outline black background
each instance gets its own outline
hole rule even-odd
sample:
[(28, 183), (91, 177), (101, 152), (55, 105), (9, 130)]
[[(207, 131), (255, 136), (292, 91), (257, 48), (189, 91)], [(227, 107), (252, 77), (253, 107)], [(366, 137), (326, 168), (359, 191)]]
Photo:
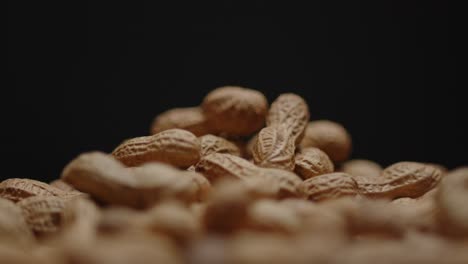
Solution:
[(31, 4), (16, 1), (8, 7), (8, 60), (9, 86), (14, 92), (13, 99), (3, 98), (11, 104), (6, 112), (12, 134), (4, 140), (8, 147), (2, 178), (21, 177), (51, 180), (58, 177), (64, 165), (81, 152), (92, 150), (110, 151), (125, 138), (146, 135), (153, 116), (169, 108), (198, 105), (207, 92), (221, 85), (240, 85), (260, 90), (272, 101), (281, 93), (292, 92), (302, 95), (309, 102), (312, 119), (331, 119), (344, 124), (353, 136), (354, 145), (353, 157), (374, 159), (385, 166), (401, 160), (411, 160), (441, 163), (451, 168), (467, 164), (466, 98), (462, 94), (460, 67), (461, 37), (467, 32), (460, 23), (459, 7), (440, 1), (417, 3), (410, 1), (344, 1), (340, 3), (329, 1), (311, 1), (310, 5), (274, 4), (269, 1), (243, 3), (220, 1), (188, 4), (176, 1), (164, 6), (155, 1), (100, 4), (96, 3), (45, 3), (41, 1)]

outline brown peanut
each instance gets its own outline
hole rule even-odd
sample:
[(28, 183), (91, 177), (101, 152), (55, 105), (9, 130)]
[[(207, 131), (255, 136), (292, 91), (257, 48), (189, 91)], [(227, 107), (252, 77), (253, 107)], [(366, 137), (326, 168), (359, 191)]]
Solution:
[(323, 174), (332, 173), (334, 170), (334, 165), (326, 153), (321, 150), (317, 148), (310, 147), (301, 150), (295, 157), (295, 172), (303, 178), (304, 180), (313, 177)]
[(3, 242), (15, 243), (24, 244), (28, 244), (34, 240), (32, 233), (27, 224), (22, 214), (21, 208), (16, 204), (11, 201), (6, 199), (0, 198), (0, 244)]
[(467, 207), (468, 195), (468, 167), (463, 167), (448, 173), (441, 182), (440, 186), (436, 194), (436, 205), (439, 210), (438, 215), (438, 219), (441, 228), (444, 233), (454, 236), (464, 237), (468, 237), (468, 211)]
[(309, 119), (309, 115), (308, 106), (302, 98), (294, 94), (282, 94), (273, 102), (267, 117), (267, 127), (261, 130), (256, 137), (256, 142), (252, 150), (253, 159), (256, 164), (262, 167), (273, 168), (278, 168), (292, 171), (294, 168), (294, 155), (296, 146), (301, 140), (306, 126)]
[(17, 203), (20, 208), (21, 208), (26, 222), (31, 230), (37, 235), (49, 235), (57, 232), (62, 224), (62, 212), (68, 200), (59, 197), (49, 196), (31, 196), (33, 197), (26, 198)]
[(234, 155), (239, 156), (241, 155), (240, 150), (235, 144), (221, 137), (216, 136), (209, 134), (208, 135), (204, 135), (199, 138), (201, 147), (201, 156), (205, 156), (214, 153), (222, 153)]
[(113, 156), (127, 166), (137, 166), (149, 162), (161, 162), (170, 164), (177, 167), (186, 168), (196, 163), (200, 157), (200, 144), (195, 135), (188, 131), (180, 129), (169, 129), (156, 134), (155, 135), (135, 138), (125, 141), (115, 149), (112, 153)]
[(75, 194), (71, 192), (67, 192), (45, 183), (30, 179), (11, 178), (4, 181), (0, 183), (0, 197), (16, 202), (20, 201), (26, 198), (33, 196), (47, 196), (66, 197)]
[(268, 193), (272, 196), (280, 198), (299, 195), (297, 188), (302, 181), (298, 176), (291, 172), (279, 169), (263, 168), (258, 167), (251, 163), (237, 156), (226, 154), (214, 153), (202, 158), (200, 162), (196, 165), (196, 170), (202, 173), (211, 181), (216, 181), (222, 178), (239, 179), (244, 181), (249, 186), (254, 189), (258, 189), (259, 192), (264, 193)]
[(204, 99), (202, 103), (202, 108), (207, 120), (208, 125), (213, 132), (225, 132), (232, 135), (247, 136), (260, 129), (264, 124), (268, 108), (268, 104), (267, 100), (263, 94), (257, 91), (245, 88), (233, 86), (224, 86), (216, 89), (210, 92)]
[(158, 115), (154, 120), (151, 126), (150, 134), (156, 134), (163, 131), (176, 128), (186, 130), (192, 133), (197, 136), (202, 136), (210, 132), (207, 126), (206, 121), (205, 115), (200, 107), (189, 107), (187, 108), (177, 108), (169, 110)]
[(111, 156), (100, 152), (92, 152), (90, 153), (82, 154), (66, 166), (62, 173), (62, 179), (73, 186), (77, 189), (91, 195), (95, 198), (103, 202), (115, 204), (125, 205), (138, 208), (150, 206), (160, 199), (165, 199), (171, 197), (180, 199), (187, 202), (191, 201), (198, 200), (206, 190), (206, 183), (194, 177), (201, 177), (192, 172), (182, 171), (167, 165), (155, 163), (150, 163), (141, 167), (131, 168), (126, 168)]
[(309, 110), (306, 102), (300, 96), (291, 93), (287, 93), (279, 96), (272, 104), (268, 114), (266, 123), (268, 127), (269, 126), (282, 124), (289, 128), (291, 137), (295, 139), (294, 140), (296, 145), (300, 143), (304, 135), (305, 130), (310, 118)]
[(295, 148), (294, 137), (291, 136), (290, 131), (285, 125), (272, 125), (261, 130), (257, 136), (255, 144), (252, 153), (256, 165), (268, 168), (279, 168), (293, 171), (294, 167), (294, 156)]
[(202, 214), (201, 219), (204, 228), (210, 231), (218, 233), (230, 233), (241, 228), (246, 226), (248, 205), (256, 198), (248, 188), (240, 181), (227, 178), (218, 181), (210, 195)]
[(349, 158), (352, 146), (351, 137), (343, 126), (335, 122), (326, 120), (311, 121), (306, 127), (304, 136), (300, 144), (301, 148), (314, 147), (318, 148), (325, 152), (333, 162), (340, 162)]
[(343, 163), (341, 170), (345, 173), (349, 174), (355, 177), (379, 177), (382, 171), (382, 167), (378, 164), (375, 162), (368, 160), (360, 159), (356, 159), (354, 160), (350, 160)]
[(200, 161), (196, 165), (196, 171), (200, 172), (205, 175), (206, 178), (210, 180), (210, 182), (214, 182), (221, 178), (244, 179), (250, 178), (254, 176), (259, 173), (258, 167), (244, 159), (230, 154), (213, 153), (209, 155), (202, 157)]
[(270, 232), (276, 232), (290, 234), (298, 232), (301, 227), (301, 220), (297, 214), (295, 214), (294, 209), (287, 207), (286, 205), (273, 200), (262, 199), (254, 202), (248, 209), (247, 216), (248, 226), (255, 230)]
[(185, 243), (197, 237), (201, 231), (201, 226), (195, 215), (190, 212), (189, 208), (178, 202), (173, 201), (169, 202), (165, 202), (157, 205), (146, 212), (141, 218), (139, 223), (143, 228), (152, 232), (167, 235), (179, 243)]
[(386, 198), (393, 199), (401, 197), (410, 197), (415, 198), (420, 196), (435, 187), (435, 185), (441, 180), (441, 171), (435, 167), (421, 163), (413, 162), (400, 162), (392, 165), (383, 170), (380, 177), (372, 178), (355, 178), (358, 182), (359, 188), (362, 194), (370, 197), (379, 198)]
[(329, 173), (310, 178), (302, 182), (302, 183), (299, 187), (300, 192), (309, 200), (316, 201), (320, 201), (324, 200), (337, 198), (345, 196), (355, 196), (359, 194), (358, 186), (356, 182), (350, 175), (343, 173)]
[(264, 185), (257, 188), (263, 188), (265, 195), (267, 187), (270, 191), (269, 197), (281, 199), (291, 197), (297, 197), (301, 195), (299, 191), (299, 187), (302, 183), (302, 179), (298, 176), (292, 172), (280, 169), (266, 168), (261, 168), (259, 176), (256, 182), (253, 178), (247, 183), (248, 185), (250, 181), (254, 184), (259, 184)]
[(101, 212), (97, 206), (91, 201), (87, 199), (73, 199), (67, 203), (65, 208), (61, 211), (62, 226), (63, 228), (62, 233), (63, 239), (66, 243), (83, 244), (94, 242), (97, 235), (97, 227), (101, 216)]

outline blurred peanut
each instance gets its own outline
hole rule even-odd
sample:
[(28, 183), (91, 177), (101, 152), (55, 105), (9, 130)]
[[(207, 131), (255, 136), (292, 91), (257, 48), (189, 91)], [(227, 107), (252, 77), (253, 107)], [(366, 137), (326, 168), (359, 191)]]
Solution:
[(255, 90), (234, 86), (225, 86), (216, 89), (207, 94), (203, 101), (201, 106), (209, 127), (214, 132), (225, 132), (229, 134), (243, 136), (249, 135), (258, 130), (264, 125), (266, 116), (268, 109), (268, 104), (267, 100), (263, 94)]
[(318, 148), (325, 152), (333, 162), (341, 162), (347, 160), (350, 154), (352, 146), (351, 137), (343, 126), (335, 122), (326, 120), (311, 121), (306, 127), (304, 136), (300, 144), (301, 148), (314, 147)]
[(150, 130), (150, 134), (156, 134), (166, 130), (177, 128), (189, 131), (197, 136), (202, 136), (206, 134), (210, 133), (206, 123), (206, 119), (201, 108), (199, 107), (189, 107), (187, 108), (175, 108), (164, 112), (160, 114), (154, 119)]

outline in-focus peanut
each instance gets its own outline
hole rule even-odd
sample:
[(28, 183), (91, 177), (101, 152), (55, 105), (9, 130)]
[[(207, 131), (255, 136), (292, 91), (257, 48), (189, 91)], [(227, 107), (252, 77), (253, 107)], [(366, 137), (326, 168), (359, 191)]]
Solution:
[(112, 153), (113, 156), (127, 166), (137, 166), (149, 162), (161, 162), (170, 164), (177, 167), (186, 168), (196, 163), (200, 157), (200, 144), (195, 135), (188, 131), (180, 129), (169, 129), (151, 136), (140, 137), (127, 140), (117, 147)]
[(398, 162), (384, 169), (379, 177), (371, 178), (372, 177), (365, 178), (363, 177), (355, 178), (358, 183), (361, 193), (369, 197), (394, 199), (401, 197), (410, 197), (415, 198), (421, 196), (428, 191), (435, 187), (435, 185), (441, 180), (441, 171), (435, 167), (421, 163), (413, 162)]
[(334, 165), (326, 153), (321, 150), (317, 148), (310, 147), (301, 150), (295, 157), (295, 172), (299, 175), (304, 179), (306, 179), (317, 176), (323, 174), (332, 173), (334, 170)]
[(301, 140), (306, 126), (309, 119), (309, 113), (308, 106), (302, 98), (294, 94), (282, 94), (273, 102), (267, 117), (267, 127), (261, 130), (256, 137), (256, 142), (252, 150), (254, 162), (259, 166), (273, 168), (279, 168), (292, 171), (294, 168), (294, 155), (296, 146)]
[(209, 134), (208, 135), (204, 135), (199, 138), (201, 147), (201, 156), (205, 156), (210, 154), (213, 153), (222, 153), (234, 155), (239, 156), (241, 155), (240, 150), (235, 144), (221, 137), (216, 136)]
[(350, 175), (343, 173), (334, 173), (324, 174), (310, 178), (306, 180), (301, 184), (299, 188), (303, 195), (309, 200), (316, 201), (320, 201), (329, 199), (333, 199), (345, 196), (355, 196), (359, 194), (358, 186), (354, 179)]

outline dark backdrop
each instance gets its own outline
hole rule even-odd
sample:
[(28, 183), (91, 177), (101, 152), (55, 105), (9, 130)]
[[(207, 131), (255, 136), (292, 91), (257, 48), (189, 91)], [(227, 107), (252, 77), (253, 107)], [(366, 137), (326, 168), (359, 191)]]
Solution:
[(314, 1), (306, 6), (272, 4), (268, 1), (240, 4), (236, 1), (183, 4), (178, 1), (163, 6), (154, 1), (103, 4), (95, 3), (45, 3), (41, 0), (31, 5), (16, 0), (8, 8), (8, 59), (9, 87), (13, 87), (13, 99), (5, 98), (11, 105), (6, 113), (11, 121), (8, 127), (12, 134), (6, 140), (8, 159), (2, 163), (6, 168), (0, 177), (26, 177), (47, 180), (57, 178), (64, 165), (81, 152), (92, 150), (110, 151), (125, 138), (146, 135), (153, 116), (169, 108), (198, 105), (208, 91), (222, 85), (234, 84), (258, 89), (266, 94), (270, 102), (281, 93), (292, 92), (302, 95), (309, 102), (312, 119), (332, 119), (345, 125), (352, 134), (354, 142), (353, 157), (374, 159), (384, 165), (403, 160), (424, 161), (442, 163), (450, 168), (467, 164), (466, 97), (462, 97), (461, 77), (457, 72), (461, 47), (457, 44), (466, 31), (459, 23), (458, 7), (439, 1), (416, 3), (408, 1), (344, 1), (339, 4), (333, 1)]

